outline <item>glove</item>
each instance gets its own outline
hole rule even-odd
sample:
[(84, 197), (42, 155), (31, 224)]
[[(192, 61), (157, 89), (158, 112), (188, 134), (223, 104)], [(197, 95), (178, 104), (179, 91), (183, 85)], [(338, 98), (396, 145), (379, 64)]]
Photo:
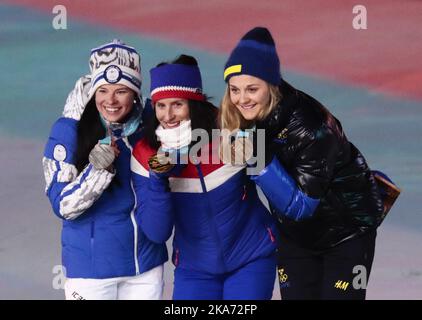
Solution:
[(257, 170), (261, 170), (269, 164), (273, 158), (273, 155), (270, 147), (265, 144), (265, 134), (263, 130), (247, 129), (249, 130), (239, 130), (234, 134), (227, 136), (223, 136), (222, 148), (220, 150), (220, 157), (224, 163), (230, 163), (233, 165), (246, 165), (251, 168), (257, 168)]
[(105, 169), (111, 172), (112, 170), (112, 164), (115, 158), (115, 152), (112, 146), (105, 144), (96, 144), (89, 154), (89, 161), (97, 170)]
[(244, 131), (240, 130), (235, 133), (230, 135), (222, 135), (222, 142), (220, 150), (220, 158), (225, 164), (229, 163), (233, 165), (246, 165), (253, 156), (254, 147), (252, 137), (253, 134), (249, 131)]
[[(185, 162), (181, 160), (188, 154), (181, 149), (174, 149), (170, 151), (165, 153), (159, 150), (159, 152), (151, 157), (148, 161), (150, 169), (149, 174), (149, 186), (150, 190), (157, 192), (170, 192), (169, 181), (168, 177), (173, 176), (178, 176), (186, 166)], [(178, 161), (171, 161), (174, 159), (178, 159)]]
[(149, 165), (152, 174), (154, 174), (158, 177), (166, 177), (175, 176), (179, 175), (186, 165), (188, 161), (188, 147), (183, 147), (185, 148), (168, 150), (166, 151), (160, 150), (148, 160)]
[(91, 77), (89, 74), (78, 79), (73, 90), (69, 94), (65, 104), (63, 113), (63, 117), (67, 118), (71, 118), (79, 121), (88, 101), (88, 92), (91, 86)]

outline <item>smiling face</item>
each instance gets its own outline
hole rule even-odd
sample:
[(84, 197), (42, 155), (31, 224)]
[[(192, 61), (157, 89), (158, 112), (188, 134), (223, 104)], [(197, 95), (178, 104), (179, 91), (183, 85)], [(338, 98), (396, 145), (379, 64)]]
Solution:
[(118, 84), (108, 84), (100, 86), (95, 93), (95, 98), (96, 106), (103, 118), (110, 122), (119, 122), (125, 118), (130, 112), (132, 110), (135, 96), (135, 93), (130, 89), (124, 85)]
[(240, 112), (245, 119), (250, 121), (252, 120), (256, 120), (258, 115), (268, 107), (271, 99), (270, 90), (268, 83), (256, 77), (248, 75), (238, 75), (230, 78), (229, 83), (230, 100)]
[(179, 126), (182, 121), (190, 119), (189, 111), (189, 107), (188, 100), (179, 98), (167, 98), (158, 100), (155, 104), (155, 113), (158, 120), (163, 128), (168, 129), (175, 128)]

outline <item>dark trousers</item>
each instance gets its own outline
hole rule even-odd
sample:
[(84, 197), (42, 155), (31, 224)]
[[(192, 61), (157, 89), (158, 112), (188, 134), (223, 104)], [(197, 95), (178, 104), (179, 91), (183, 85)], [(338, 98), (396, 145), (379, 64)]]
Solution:
[(354, 239), (349, 240), (323, 252), (317, 252), (302, 248), (284, 238), (278, 250), (278, 276), (280, 287), (281, 296), (283, 300), (309, 299), (318, 300), (345, 300), (349, 299), (360, 300), (364, 300), (366, 296), (366, 286), (368, 282), (374, 256), (376, 233), (376, 230)]

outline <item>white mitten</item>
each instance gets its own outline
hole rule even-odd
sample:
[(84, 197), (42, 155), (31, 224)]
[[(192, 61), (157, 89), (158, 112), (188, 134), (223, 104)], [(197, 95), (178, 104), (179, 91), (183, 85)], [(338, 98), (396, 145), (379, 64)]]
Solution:
[(63, 113), (63, 117), (75, 119), (75, 120), (79, 121), (87, 103), (88, 103), (88, 92), (91, 86), (91, 75), (85, 75), (78, 79), (73, 90), (69, 94), (65, 104)]

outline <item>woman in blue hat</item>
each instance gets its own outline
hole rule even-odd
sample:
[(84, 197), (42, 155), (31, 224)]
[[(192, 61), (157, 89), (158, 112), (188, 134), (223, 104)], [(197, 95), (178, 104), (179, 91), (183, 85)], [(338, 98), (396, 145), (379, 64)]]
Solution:
[(116, 40), (91, 50), (90, 64), (91, 74), (78, 80), (74, 90), (69, 94), (62, 117), (57, 120), (53, 126), (44, 153), (43, 164), (46, 183), (46, 193), (51, 203), (54, 213), (63, 220), (62, 237), (62, 261), (66, 276), (65, 287), (66, 299), (74, 300), (89, 299), (103, 300), (124, 299), (161, 299), (163, 289), (163, 265), (167, 258), (166, 245), (153, 243), (146, 237), (136, 222), (135, 209), (135, 197), (130, 178), (130, 159), (133, 145), (140, 139), (140, 125), (142, 106), (140, 94), (141, 79), (140, 70), (140, 57), (135, 49)]
[[(273, 215), (277, 218), (281, 241), (278, 248), (278, 273), (282, 299), (365, 299), (366, 287), (374, 255), (376, 231), (384, 216), (383, 205), (375, 179), (361, 153), (346, 137), (338, 120), (317, 100), (292, 86), (281, 77), (279, 60), (273, 38), (267, 28), (257, 27), (246, 33), (232, 52), (225, 66), (224, 76), (227, 86), (220, 110), (219, 121), (222, 128), (233, 132), (235, 140), (229, 143), (238, 152), (250, 155), (243, 158), (252, 170), (250, 177), (267, 197)], [(238, 139), (244, 139), (249, 134), (250, 144), (235, 144)], [(355, 276), (360, 276), (359, 281), (353, 282)], [(261, 168), (253, 168), (261, 163)]]
[(201, 75), (196, 60), (192, 57), (183, 55), (170, 63), (162, 63), (151, 70), (151, 96), (154, 109), (154, 114), (146, 125), (145, 136), (135, 147), (132, 160), (133, 179), (138, 201), (139, 223), (143, 231), (150, 240), (157, 243), (164, 243), (171, 235), (174, 227), (172, 260), (175, 266), (173, 299), (206, 299), (210, 300), (233, 299), (271, 299), (276, 275), (275, 244), (273, 222), (268, 212), (259, 200), (253, 183), (246, 178), (244, 165), (223, 164), (219, 159), (219, 134), (213, 139), (212, 132), (216, 127), (217, 109), (209, 102), (203, 93)]

